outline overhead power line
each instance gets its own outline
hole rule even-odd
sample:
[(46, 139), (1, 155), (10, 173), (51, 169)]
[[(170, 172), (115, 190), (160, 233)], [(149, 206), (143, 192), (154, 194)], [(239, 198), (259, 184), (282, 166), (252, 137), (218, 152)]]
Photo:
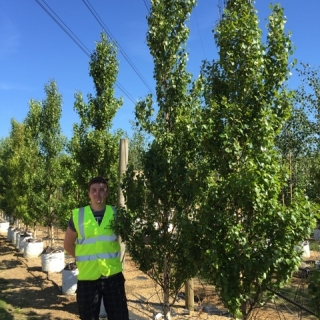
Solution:
[[(55, 21), (58, 25), (71, 39), (90, 59), (91, 55), (91, 52), (83, 43), (71, 30), (62, 20), (44, 0), (41, 0), (44, 2), (42, 3), (40, 0), (35, 0), (44, 11)], [(136, 101), (126, 89), (117, 81), (116, 80), (116, 84), (119, 89), (134, 103), (132, 104), (136, 104)], [(43, 5), (43, 3), (47, 6), (47, 8)], [(48, 7), (50, 10), (50, 11), (47, 9)]]
[(144, 3), (148, 12), (150, 12), (150, 8), (146, 0), (143, 0)]
[(199, 28), (199, 26), (197, 16), (196, 11), (194, 11), (196, 23), (198, 33), (201, 45), (202, 50), (205, 58), (206, 58), (206, 54), (205, 53), (203, 44), (201, 34)]
[(114, 42), (117, 46), (120, 52), (124, 57), (135, 72), (141, 80), (149, 90), (151, 92), (153, 91), (147, 82), (133, 63), (125, 52), (124, 50), (119, 43), (111, 33), (98, 14), (92, 6), (88, 0), (83, 0), (84, 3), (88, 9), (89, 10), (100, 25), (107, 34), (111, 40), (115, 41)]
[(43, 0), (43, 3), (49, 8), (51, 12), (49, 12), (47, 8), (38, 0), (35, 0), (48, 15), (53, 19), (68, 36), (73, 40), (84, 53), (90, 57), (90, 51), (83, 43), (70, 29), (59, 17), (45, 1)]

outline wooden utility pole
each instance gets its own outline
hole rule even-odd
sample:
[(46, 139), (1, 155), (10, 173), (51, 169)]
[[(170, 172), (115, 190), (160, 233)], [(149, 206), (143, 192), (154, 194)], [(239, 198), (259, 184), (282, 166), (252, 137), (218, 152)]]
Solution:
[(126, 170), (127, 170), (128, 160), (128, 139), (120, 139), (119, 161), (119, 177), (118, 182), (119, 180), (118, 187), (118, 205), (121, 206), (125, 207), (125, 203), (123, 193), (121, 187), (122, 181), (122, 177)]
[[(118, 182), (119, 180), (118, 187), (118, 206), (127, 208), (126, 207), (124, 199), (124, 197), (121, 186), (122, 184), (122, 177), (126, 170), (127, 170), (128, 160), (128, 139), (120, 139), (119, 161), (119, 173)], [(121, 254), (120, 258), (122, 263), (123, 270), (124, 269), (125, 259), (125, 244), (126, 243), (122, 242), (120, 235), (119, 237), (119, 241), (121, 246)]]
[(194, 283), (192, 278), (185, 283), (185, 307), (190, 311), (194, 311)]

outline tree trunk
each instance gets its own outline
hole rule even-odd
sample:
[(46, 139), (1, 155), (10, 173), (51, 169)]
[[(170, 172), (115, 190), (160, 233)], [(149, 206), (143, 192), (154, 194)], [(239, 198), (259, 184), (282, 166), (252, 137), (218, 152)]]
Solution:
[(169, 293), (169, 273), (167, 261), (167, 257), (165, 255), (164, 260), (164, 288), (163, 286), (164, 294), (164, 303), (163, 307), (164, 317), (165, 320), (170, 320), (171, 318), (170, 312)]
[(51, 247), (53, 247), (55, 242), (54, 235), (54, 227), (52, 223), (50, 226), (50, 235), (51, 243)]
[(292, 205), (293, 191), (293, 182), (292, 178), (293, 180), (292, 167), (292, 153), (290, 150), (289, 157), (289, 164), (290, 168), (289, 166), (290, 174), (290, 202)]
[(246, 304), (247, 306), (246, 301), (242, 301), (241, 304), (241, 310), (242, 316), (242, 320), (247, 320), (247, 315)]
[[(119, 173), (118, 194), (118, 206), (124, 207), (126, 208), (124, 197), (121, 186), (122, 182), (122, 177), (126, 170), (127, 170), (128, 160), (128, 139), (120, 139), (119, 161)], [(120, 236), (118, 236), (118, 240), (120, 244), (121, 250), (121, 255), (120, 257), (122, 265), (123, 270), (124, 270), (125, 264), (125, 258), (126, 246), (124, 242), (123, 243)]]
[(33, 228), (33, 236), (36, 240), (37, 232), (36, 223), (34, 223)]

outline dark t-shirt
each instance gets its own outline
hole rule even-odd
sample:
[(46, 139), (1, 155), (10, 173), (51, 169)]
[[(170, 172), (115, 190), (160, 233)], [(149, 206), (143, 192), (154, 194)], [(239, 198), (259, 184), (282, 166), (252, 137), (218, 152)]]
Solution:
[[(105, 209), (97, 211), (94, 211), (91, 207), (91, 211), (92, 211), (95, 218), (98, 224), (99, 225), (100, 225), (104, 215), (105, 211)], [(76, 229), (75, 229), (72, 216), (71, 216), (70, 220), (69, 218), (68, 226), (72, 231), (76, 232)]]

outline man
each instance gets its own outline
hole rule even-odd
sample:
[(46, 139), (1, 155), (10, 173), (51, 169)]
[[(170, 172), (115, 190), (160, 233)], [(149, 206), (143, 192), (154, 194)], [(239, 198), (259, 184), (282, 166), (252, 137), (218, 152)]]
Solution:
[(122, 271), (122, 264), (120, 260), (120, 245), (117, 238), (112, 228), (112, 224), (114, 220), (114, 208), (106, 204), (106, 200), (108, 195), (108, 187), (107, 180), (101, 177), (94, 177), (89, 182), (89, 189), (88, 193), (90, 200), (90, 205), (73, 210), (64, 239), (64, 249), (76, 259), (76, 263), (79, 271), (76, 296), (81, 320), (98, 320), (100, 311), (101, 299), (103, 299), (104, 306), (108, 316), (108, 320), (129, 320), (126, 296), (124, 284), (125, 280)]

